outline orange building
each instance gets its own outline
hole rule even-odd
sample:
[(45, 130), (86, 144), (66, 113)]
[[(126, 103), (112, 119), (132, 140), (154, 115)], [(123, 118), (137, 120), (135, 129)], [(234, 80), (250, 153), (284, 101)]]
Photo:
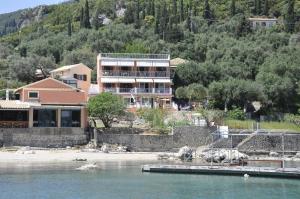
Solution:
[(74, 127), (83, 128), (87, 127), (87, 113), (86, 106), (87, 100), (85, 91), (74, 87), (52, 78), (47, 78), (22, 87), (15, 90), (15, 93), (19, 96), (19, 100), (0, 100), (0, 127), (30, 127), (28, 128), (37, 127)]
[(86, 97), (88, 97), (89, 90), (91, 86), (91, 73), (92, 69), (85, 65), (81, 63), (78, 64), (63, 66), (54, 70), (50, 71), (51, 77), (62, 81), (67, 84), (79, 89), (84, 90), (85, 92)]

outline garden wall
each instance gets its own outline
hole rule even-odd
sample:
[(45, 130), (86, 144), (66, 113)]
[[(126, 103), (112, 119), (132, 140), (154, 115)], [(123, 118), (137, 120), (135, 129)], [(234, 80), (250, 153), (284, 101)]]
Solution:
[(210, 133), (216, 130), (212, 128), (195, 127), (193, 126), (189, 126), (187, 127), (179, 127), (174, 129), (172, 135), (143, 135), (136, 133), (130, 133), (136, 130), (130, 130), (127, 128), (122, 129), (118, 128), (106, 129), (99, 129), (98, 132), (97, 139), (99, 144), (105, 143), (112, 144), (120, 144), (126, 146), (130, 149), (134, 151), (177, 151), (181, 147), (187, 145), (191, 147), (197, 147), (209, 144), (212, 140)]
[(49, 147), (54, 148), (58, 147), (62, 147), (87, 144), (88, 140), (83, 128), (28, 128), (22, 129), (14, 128), (10, 129), (4, 128), (0, 128), (0, 145), (7, 146), (21, 146), (42, 147), (46, 148)]

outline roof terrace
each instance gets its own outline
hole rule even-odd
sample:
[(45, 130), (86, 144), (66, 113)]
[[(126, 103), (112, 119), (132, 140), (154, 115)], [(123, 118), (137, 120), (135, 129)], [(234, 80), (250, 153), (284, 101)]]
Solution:
[(163, 60), (168, 60), (170, 59), (170, 55), (168, 54), (148, 54), (130, 53), (100, 53), (100, 57), (102, 58), (115, 59), (146, 59)]

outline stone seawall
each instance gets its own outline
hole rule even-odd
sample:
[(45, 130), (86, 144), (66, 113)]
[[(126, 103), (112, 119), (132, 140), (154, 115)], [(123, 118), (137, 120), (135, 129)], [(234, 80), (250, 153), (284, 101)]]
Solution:
[(245, 142), (240, 146), (239, 145), (239, 150), (245, 152), (264, 152), (275, 151), (280, 152), (283, 150), (283, 146), (282, 144), (284, 139), (284, 150), (284, 151), (289, 152), (293, 152), (300, 151), (300, 134), (294, 133), (296, 134), (293, 134), (285, 135), (283, 139), (281, 135), (263, 135), (257, 134), (255, 135)]
[(210, 144), (212, 139), (210, 133), (216, 130), (211, 128), (195, 127), (183, 127), (175, 128), (172, 135), (143, 135), (126, 131), (129, 129), (115, 129), (113, 128), (108, 130), (102, 129), (98, 130), (97, 140), (99, 144), (105, 143), (112, 144), (119, 144), (124, 145), (128, 147), (134, 151), (177, 151), (181, 147), (187, 145), (191, 147), (197, 147)]
[(45, 148), (49, 147), (53, 148), (87, 144), (88, 140), (87, 141), (87, 136), (82, 128), (31, 128), (19, 129), (15, 128), (11, 129), (4, 128), (0, 128), (0, 145), (7, 146), (22, 146), (41, 147), (45, 147)]

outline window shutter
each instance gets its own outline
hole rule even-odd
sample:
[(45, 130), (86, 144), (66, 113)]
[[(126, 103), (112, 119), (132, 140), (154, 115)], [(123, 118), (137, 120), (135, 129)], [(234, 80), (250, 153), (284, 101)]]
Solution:
[(87, 75), (83, 75), (83, 81), (87, 81)]
[(77, 78), (77, 74), (74, 74), (73, 76), (76, 80)]

